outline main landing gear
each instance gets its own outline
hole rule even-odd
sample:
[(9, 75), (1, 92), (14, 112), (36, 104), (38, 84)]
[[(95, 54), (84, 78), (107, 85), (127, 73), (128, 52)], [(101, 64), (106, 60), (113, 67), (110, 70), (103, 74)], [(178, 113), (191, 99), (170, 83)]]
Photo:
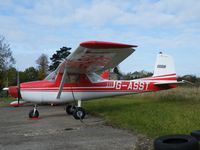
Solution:
[(78, 104), (78, 106), (72, 105), (67, 105), (66, 108), (66, 113), (70, 115), (73, 115), (74, 118), (78, 120), (80, 119), (80, 120), (84, 119), (86, 114), (85, 111), (81, 106), (81, 102), (79, 99)]
[[(82, 101), (78, 100), (78, 104), (77, 106), (73, 105), (67, 105), (66, 108), (66, 113), (70, 115), (73, 115), (74, 118), (78, 120), (80, 120), (84, 119), (86, 114), (85, 110), (81, 107), (81, 102)], [(38, 118), (39, 116), (39, 111), (37, 109), (37, 105), (35, 105), (33, 109), (29, 112), (29, 118)]]
[(37, 109), (37, 105), (35, 105), (33, 109), (29, 112), (29, 118), (38, 118), (39, 116), (39, 111)]

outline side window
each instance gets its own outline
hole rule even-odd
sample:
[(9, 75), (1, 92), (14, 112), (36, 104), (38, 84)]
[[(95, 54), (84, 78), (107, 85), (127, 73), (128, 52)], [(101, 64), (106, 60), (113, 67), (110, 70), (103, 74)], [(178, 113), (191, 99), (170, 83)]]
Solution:
[(79, 82), (80, 78), (79, 74), (68, 74), (66, 78), (65, 83), (75, 83)]
[(88, 77), (91, 82), (96, 83), (94, 82), (99, 82), (103, 81), (103, 78), (98, 75), (95, 73), (91, 73), (86, 75), (88, 76)]

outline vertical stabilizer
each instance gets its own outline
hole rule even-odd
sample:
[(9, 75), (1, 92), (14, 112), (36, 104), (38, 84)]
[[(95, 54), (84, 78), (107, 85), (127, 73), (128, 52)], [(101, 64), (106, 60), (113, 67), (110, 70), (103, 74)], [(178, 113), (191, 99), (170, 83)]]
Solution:
[(169, 55), (161, 53), (160, 52), (157, 56), (155, 67), (153, 77), (160, 76), (162, 76), (173, 75), (171, 74), (176, 75), (174, 62), (173, 58)]

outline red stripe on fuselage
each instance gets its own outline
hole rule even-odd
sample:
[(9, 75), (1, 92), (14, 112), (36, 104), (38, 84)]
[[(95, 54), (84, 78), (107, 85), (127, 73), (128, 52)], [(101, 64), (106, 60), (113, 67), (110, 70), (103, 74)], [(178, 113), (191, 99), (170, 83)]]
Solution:
[(176, 80), (178, 78), (174, 77), (170, 77), (168, 78), (150, 78), (146, 80)]

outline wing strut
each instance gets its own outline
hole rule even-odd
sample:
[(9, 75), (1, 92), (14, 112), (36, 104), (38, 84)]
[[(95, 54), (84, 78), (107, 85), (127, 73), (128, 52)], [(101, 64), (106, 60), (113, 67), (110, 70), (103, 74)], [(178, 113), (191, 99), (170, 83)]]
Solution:
[(64, 73), (63, 73), (61, 82), (59, 88), (58, 94), (57, 95), (57, 99), (61, 99), (60, 98), (63, 88), (66, 78), (67, 73), (67, 69), (66, 66), (64, 69)]

